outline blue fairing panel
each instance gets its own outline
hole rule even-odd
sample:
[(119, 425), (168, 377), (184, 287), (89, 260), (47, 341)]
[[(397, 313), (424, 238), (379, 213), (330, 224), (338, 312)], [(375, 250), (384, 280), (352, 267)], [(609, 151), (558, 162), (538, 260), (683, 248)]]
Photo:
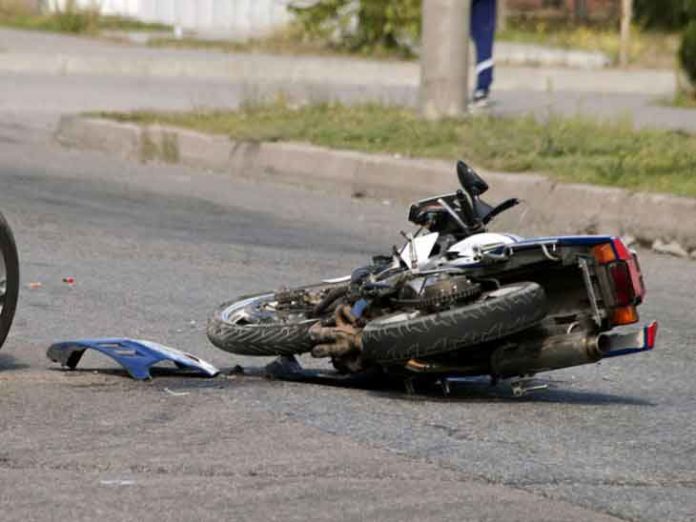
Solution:
[(177, 367), (194, 371), (212, 377), (218, 374), (219, 370), (212, 365), (191, 354), (169, 347), (149, 341), (120, 338), (105, 338), (101, 339), (88, 339), (62, 342), (56, 343), (49, 347), (47, 354), (49, 359), (71, 369), (76, 368), (82, 356), (87, 349), (93, 349), (111, 358), (123, 367), (134, 379), (143, 380), (151, 378), (150, 370), (153, 365), (165, 361), (169, 361), (175, 363)]

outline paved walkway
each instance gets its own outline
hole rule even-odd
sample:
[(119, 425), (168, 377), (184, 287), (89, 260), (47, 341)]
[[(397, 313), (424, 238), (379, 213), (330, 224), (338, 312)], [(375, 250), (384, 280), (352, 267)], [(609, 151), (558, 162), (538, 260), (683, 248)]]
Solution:
[[(277, 56), (261, 54), (229, 54), (212, 51), (160, 49), (133, 46), (83, 38), (43, 33), (0, 29), (0, 77), (50, 77), (52, 81), (60, 77), (97, 78), (107, 86), (129, 80), (162, 83), (172, 90), (180, 89), (183, 84), (197, 92), (209, 90), (209, 85), (228, 86), (233, 94), (225, 96), (225, 107), (255, 98), (273, 96), (281, 92), (293, 99), (308, 101), (339, 100), (345, 102), (374, 101), (415, 106), (418, 98), (419, 68), (417, 63), (374, 61), (354, 58)], [(502, 66), (497, 68), (494, 89), (497, 102), (493, 112), (501, 114), (534, 113), (543, 117), (551, 112), (565, 114), (579, 113), (611, 118), (629, 117), (639, 126), (655, 126), (696, 132), (696, 111), (662, 106), (659, 102), (670, 97), (675, 91), (675, 78), (673, 72), (660, 70), (623, 70), (609, 69), (587, 70), (558, 67), (518, 67)], [(139, 91), (126, 86), (116, 96), (137, 97)]]

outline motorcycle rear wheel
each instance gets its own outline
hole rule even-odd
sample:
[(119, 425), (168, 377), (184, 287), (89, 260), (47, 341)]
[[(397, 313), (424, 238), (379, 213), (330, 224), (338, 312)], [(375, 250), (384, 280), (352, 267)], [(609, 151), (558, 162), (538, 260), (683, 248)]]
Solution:
[(19, 268), (18, 255), (13, 234), (4, 216), (0, 212), (0, 325), (0, 349), (3, 345), (9, 332), (15, 314), (19, 290)]
[(502, 286), (493, 292), (484, 293), (476, 302), (439, 312), (426, 314), (419, 312), (402, 312), (378, 318), (368, 323), (362, 333), (362, 356), (367, 361), (380, 364), (402, 363), (410, 359), (437, 355), (499, 339), (532, 327), (539, 323), (546, 316), (546, 300), (543, 288), (535, 282), (522, 282)]

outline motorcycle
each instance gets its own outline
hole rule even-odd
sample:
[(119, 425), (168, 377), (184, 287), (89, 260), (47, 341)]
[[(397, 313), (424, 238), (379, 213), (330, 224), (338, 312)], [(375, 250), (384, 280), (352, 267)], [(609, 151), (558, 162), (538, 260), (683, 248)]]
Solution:
[(14, 316), (17, 303), (19, 287), (19, 270), (18, 255), (15, 240), (9, 225), (2, 214), (0, 212), (0, 349), (3, 345), (9, 332)]
[(521, 203), (513, 197), (493, 207), (480, 198), (490, 187), (469, 165), (459, 161), (457, 171), (461, 188), (455, 192), (422, 200), (411, 205), (409, 219), (419, 229), (405, 236), (405, 245), (388, 255), (375, 256), (370, 264), (354, 270), (351, 275), (313, 285), (267, 292), (240, 298), (221, 305), (210, 317), (206, 334), (216, 347), (234, 354), (289, 357), (308, 352), (315, 358), (328, 358), (339, 373), (353, 375), (375, 371), (408, 379), (419, 377), (446, 384), (453, 379), (489, 375), (494, 383), (502, 379), (523, 379), (541, 372), (597, 362), (603, 359), (651, 350), (656, 345), (657, 321), (631, 332), (615, 328), (639, 322), (638, 309), (646, 294), (638, 258), (619, 237), (602, 235), (558, 236), (526, 239), (514, 234), (488, 232), (487, 227), (499, 215)]

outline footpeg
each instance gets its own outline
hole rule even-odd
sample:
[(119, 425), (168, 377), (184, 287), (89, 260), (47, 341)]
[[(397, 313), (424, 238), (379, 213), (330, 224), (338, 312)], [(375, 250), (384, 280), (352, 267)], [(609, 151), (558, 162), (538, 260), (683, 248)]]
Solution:
[(532, 381), (528, 380), (520, 379), (522, 380), (515, 380), (510, 383), (512, 391), (514, 397), (522, 397), (528, 393), (535, 391), (547, 390), (550, 387), (546, 384), (538, 384), (534, 385)]

